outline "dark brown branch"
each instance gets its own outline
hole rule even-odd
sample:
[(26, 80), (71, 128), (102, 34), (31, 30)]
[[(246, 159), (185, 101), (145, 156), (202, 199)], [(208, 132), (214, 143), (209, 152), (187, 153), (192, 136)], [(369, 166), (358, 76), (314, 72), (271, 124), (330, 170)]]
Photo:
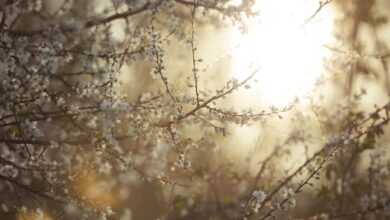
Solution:
[[(111, 22), (115, 20), (122, 19), (126, 19), (126, 18), (134, 15), (139, 14), (147, 10), (148, 10), (151, 5), (149, 1), (139, 8), (129, 10), (125, 12), (112, 15), (105, 18), (95, 20), (91, 20), (86, 23), (85, 26), (86, 28), (90, 28), (96, 26), (106, 24)], [(162, 2), (160, 0), (158, 4)]]
[(233, 86), (229, 89), (228, 90), (210, 98), (183, 115), (177, 118), (176, 122), (179, 122), (193, 115), (198, 111), (203, 108), (204, 108), (209, 104), (214, 101), (219, 99), (231, 93), (235, 90), (245, 85), (249, 80), (253, 78), (258, 71), (259, 70), (255, 70), (254, 72), (241, 82)]
[(23, 184), (14, 179), (1, 175), (0, 174), (0, 179), (4, 181), (8, 182), (17, 187), (27, 192), (45, 199), (47, 199), (54, 202), (63, 204), (65, 201), (61, 199), (56, 198), (43, 192), (40, 190), (34, 189), (29, 186)]
[(321, 1), (320, 0), (319, 5), (316, 11), (309, 17), (305, 20), (304, 24), (307, 24), (317, 16), (324, 7), (332, 2), (334, 0), (327, 0), (325, 1)]
[(191, 40), (190, 45), (191, 43), (192, 61), (192, 70), (194, 81), (194, 86), (196, 98), (196, 105), (199, 106), (200, 104), (199, 96), (198, 81), (199, 81), (197, 65), (196, 55), (195, 38), (195, 22), (196, 8), (197, 2), (198, 1), (194, 0), (193, 5), (192, 15), (191, 24), (192, 29), (191, 32)]

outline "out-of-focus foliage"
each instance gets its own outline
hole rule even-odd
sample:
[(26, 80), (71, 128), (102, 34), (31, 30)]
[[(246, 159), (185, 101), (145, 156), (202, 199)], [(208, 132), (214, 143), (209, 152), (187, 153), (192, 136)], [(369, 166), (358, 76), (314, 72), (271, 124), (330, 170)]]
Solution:
[[(212, 68), (213, 63), (201, 56), (210, 53), (199, 50), (200, 45), (213, 46), (204, 41), (210, 36), (204, 30), (212, 29), (215, 33), (227, 25), (234, 25), (245, 31), (247, 18), (261, 16), (261, 9), (254, 11), (255, 0), (232, 1), (226, 0), (79, 0), (0, 0), (0, 199), (0, 219), (273, 219), (387, 219), (390, 213), (389, 186), (390, 165), (386, 151), (388, 137), (386, 124), (390, 121), (388, 95), (376, 91), (389, 91), (386, 34), (388, 3), (377, 0), (319, 1), (317, 10), (305, 22), (310, 22), (324, 7), (332, 7), (337, 12), (335, 36), (337, 43), (326, 46), (333, 54), (326, 62), (327, 75), (319, 80), (315, 94), (306, 106), (296, 102), (283, 108), (242, 109), (239, 103), (230, 99), (233, 94), (245, 92), (253, 85), (258, 69), (254, 70), (241, 80), (231, 78), (227, 68)], [(264, 145), (258, 141), (254, 151), (238, 164), (226, 155), (223, 148), (230, 144), (236, 127), (252, 125), (260, 126), (269, 136)], [(292, 128), (280, 132), (268, 128), (281, 123)], [(297, 161), (286, 168), (286, 161)]]

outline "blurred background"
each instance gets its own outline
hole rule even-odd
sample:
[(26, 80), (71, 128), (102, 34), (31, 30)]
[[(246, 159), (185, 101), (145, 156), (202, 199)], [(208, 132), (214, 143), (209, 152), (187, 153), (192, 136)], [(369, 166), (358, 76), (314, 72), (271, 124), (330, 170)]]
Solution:
[[(27, 197), (28, 205), (13, 212), (7, 202), (1, 205), (3, 219), (95, 219), (95, 215), (85, 214), (83, 210), (95, 213), (105, 210), (99, 218), (127, 220), (137, 219), (262, 219), (271, 209), (276, 219), (388, 219), (390, 215), (389, 178), (390, 172), (388, 125), (381, 125), (379, 135), (366, 134), (347, 144), (322, 165), (320, 161), (308, 165), (292, 179), (278, 187), (317, 152), (330, 143), (334, 143), (361, 120), (365, 123), (359, 129), (366, 130), (376, 123), (377, 118), (387, 117), (387, 110), (379, 110), (388, 103), (390, 91), (389, 58), (390, 29), (388, 19), (390, 12), (390, 2), (386, 0), (294, 0), (216, 1), (168, 0), (157, 10), (150, 8), (150, 12), (110, 21), (101, 28), (83, 30), (85, 22), (94, 21), (138, 7), (149, 1), (101, 0), (64, 1), (41, 0), (37, 10), (23, 12), (14, 23), (15, 30), (24, 31), (38, 30), (46, 25), (56, 24), (76, 31), (64, 36), (72, 40), (73, 47), (87, 53), (136, 48), (144, 42), (153, 42), (154, 37), (158, 38), (158, 49), (163, 54), (164, 72), (171, 93), (183, 100), (192, 98), (195, 85), (203, 97), (209, 97), (228, 83), (238, 83), (251, 77), (247, 84), (213, 103), (215, 107), (226, 111), (225, 117), (213, 115), (207, 111), (200, 112), (196, 121), (183, 121), (177, 128), (178, 141), (173, 144), (159, 136), (159, 131), (149, 130), (153, 135), (136, 134), (138, 138), (121, 142), (131, 153), (135, 168), (143, 171), (138, 173), (129, 168), (119, 172), (108, 163), (97, 160), (97, 167), (81, 162), (72, 172), (77, 173), (69, 188), (75, 200), (59, 207), (34, 201)], [(114, 90), (129, 103), (135, 103), (142, 99), (147, 100), (157, 94), (165, 94), (166, 85), (155, 72), (155, 61), (146, 52), (125, 60), (119, 69)], [(152, 118), (170, 118), (169, 108), (176, 105), (166, 101), (157, 106), (162, 112), (155, 115), (141, 115), (141, 123), (152, 123)], [(76, 70), (80, 65), (76, 56), (73, 61), (61, 66), (61, 72)], [(300, 192), (296, 190), (319, 165), (321, 169)], [(194, 86), (193, 74), (195, 58), (198, 78)], [(259, 113), (262, 117), (235, 117), (234, 114), (252, 115)], [(83, 82), (94, 81), (92, 76), (74, 79)], [(194, 105), (183, 104), (184, 113), (190, 111)], [(272, 196), (262, 203), (261, 193)], [(94, 156), (84, 155), (82, 160), (87, 161)], [(11, 4), (3, 0), (0, 5)], [(376, 110), (379, 115), (371, 116)]]

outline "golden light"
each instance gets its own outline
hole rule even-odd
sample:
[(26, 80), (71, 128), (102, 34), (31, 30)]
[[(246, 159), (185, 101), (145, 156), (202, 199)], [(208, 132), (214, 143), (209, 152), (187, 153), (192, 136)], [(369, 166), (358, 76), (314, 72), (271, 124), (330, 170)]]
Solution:
[[(309, 22), (305, 23), (306, 20), (315, 13), (319, 6), (319, 0), (257, 0), (254, 10), (259, 11), (259, 16), (248, 21), (248, 28), (246, 33), (242, 33), (238, 28), (234, 28), (231, 33), (232, 44), (236, 45), (233, 50), (233, 77), (239, 80), (246, 78), (252, 67), (260, 70), (256, 76), (260, 84), (256, 84), (256, 96), (260, 102), (276, 106), (283, 106), (291, 102), (296, 98), (302, 98), (308, 95), (312, 89), (316, 81), (323, 72), (323, 61), (327, 54), (324, 44), (330, 42), (332, 35), (332, 27), (333, 21), (330, 7), (323, 7), (319, 13)], [(241, 2), (236, 0), (235, 4)]]
[(49, 216), (50, 215), (40, 209), (34, 210), (32, 210), (22, 209), (18, 214), (16, 219), (19, 220), (53, 220), (53, 218)]
[(74, 193), (87, 204), (95, 208), (104, 208), (108, 206), (113, 207), (119, 204), (118, 198), (116, 192), (110, 186), (110, 181), (106, 178), (100, 177), (95, 170), (88, 169), (79, 173), (75, 179), (73, 187)]

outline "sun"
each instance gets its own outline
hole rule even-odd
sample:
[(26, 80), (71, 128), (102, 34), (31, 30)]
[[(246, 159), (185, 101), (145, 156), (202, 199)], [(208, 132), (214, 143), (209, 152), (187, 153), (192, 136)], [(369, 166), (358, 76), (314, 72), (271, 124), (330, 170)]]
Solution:
[[(324, 70), (323, 67), (324, 59), (328, 56), (328, 52), (323, 45), (331, 41), (332, 37), (333, 20), (330, 7), (324, 7), (310, 22), (304, 22), (315, 13), (319, 6), (319, 2), (315, 0), (258, 0), (255, 5), (255, 10), (259, 11), (259, 16), (248, 20), (247, 32), (244, 33), (236, 28), (232, 28), (231, 35), (232, 44), (236, 45), (233, 50), (233, 77), (239, 80), (246, 78), (251, 68), (258, 68), (259, 70), (256, 76), (259, 82), (254, 89), (256, 89), (256, 96), (264, 103), (276, 106), (283, 106), (291, 102), (297, 98), (303, 98), (309, 95), (312, 90), (315, 83)], [(235, 5), (240, 1), (235, 0)]]

